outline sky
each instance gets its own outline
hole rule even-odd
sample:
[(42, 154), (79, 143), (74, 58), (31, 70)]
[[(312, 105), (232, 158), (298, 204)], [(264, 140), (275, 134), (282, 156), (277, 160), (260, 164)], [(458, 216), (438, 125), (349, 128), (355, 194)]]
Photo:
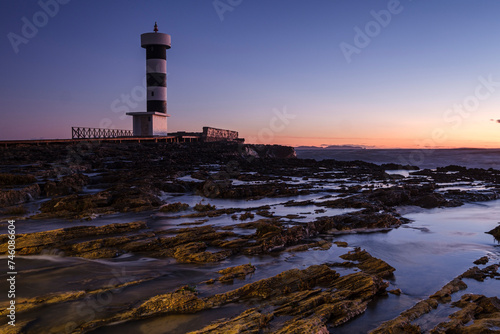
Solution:
[(125, 129), (132, 129), (132, 118), (124, 113), (146, 110), (145, 85), (145, 50), (140, 47), (140, 34), (152, 31), (156, 20), (160, 32), (172, 35), (172, 48), (167, 51), (167, 63), (169, 131), (200, 131), (205, 126), (235, 130), (250, 143), (327, 146), (332, 145), (356, 145), (381, 148), (411, 148), (500, 147), (500, 19), (500, 2), (493, 0), (364, 0), (147, 0), (0, 0), (0, 117), (0, 140), (71, 138), (71, 126)]

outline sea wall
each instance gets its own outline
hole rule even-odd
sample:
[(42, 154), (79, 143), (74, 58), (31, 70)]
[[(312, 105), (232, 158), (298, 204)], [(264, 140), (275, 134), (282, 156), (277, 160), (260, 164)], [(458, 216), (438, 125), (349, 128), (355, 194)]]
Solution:
[(202, 141), (206, 142), (221, 141), (233, 141), (238, 139), (238, 132), (236, 131), (227, 130), (208, 127), (203, 127), (202, 140)]

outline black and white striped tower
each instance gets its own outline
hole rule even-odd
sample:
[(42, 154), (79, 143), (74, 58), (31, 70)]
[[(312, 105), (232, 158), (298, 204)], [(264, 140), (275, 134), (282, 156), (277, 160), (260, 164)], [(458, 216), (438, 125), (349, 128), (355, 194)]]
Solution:
[(141, 35), (141, 47), (146, 48), (147, 112), (135, 112), (127, 114), (133, 116), (133, 132), (134, 136), (167, 136), (167, 116), (167, 101), (166, 50), (171, 48), (171, 36), (167, 34), (158, 33), (158, 28), (155, 21), (154, 33), (145, 33)]

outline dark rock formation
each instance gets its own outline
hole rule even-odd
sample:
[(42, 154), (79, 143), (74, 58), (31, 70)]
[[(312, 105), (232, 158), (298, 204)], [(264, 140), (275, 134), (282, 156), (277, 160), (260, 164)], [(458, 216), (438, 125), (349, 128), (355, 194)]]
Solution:
[(75, 173), (73, 174), (64, 176), (60, 181), (50, 181), (46, 182), (43, 186), (43, 191), (47, 197), (58, 196), (62, 196), (81, 192), (83, 187), (89, 183), (89, 177), (83, 174), (79, 173)]
[(485, 232), (492, 235), (499, 241), (500, 241), (500, 240), (500, 225), (496, 227), (495, 228), (488, 232)]
[(38, 184), (33, 184), (18, 190), (0, 190), (0, 207), (5, 207), (25, 203), (39, 197), (41, 192), (40, 188)]

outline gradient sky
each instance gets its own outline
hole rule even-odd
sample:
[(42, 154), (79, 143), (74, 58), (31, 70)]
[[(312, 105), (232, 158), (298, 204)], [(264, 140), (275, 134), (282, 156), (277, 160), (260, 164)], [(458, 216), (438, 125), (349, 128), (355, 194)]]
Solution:
[[(202, 125), (237, 130), (248, 142), (299, 145), (363, 145), (371, 147), (500, 147), (500, 72), (500, 2), (493, 0), (474, 1), (466, 0), (413, 0), (389, 1), (317, 0), (313, 1), (285, 0), (41, 0), (42, 4), (65, 3), (58, 5), (57, 13), (45, 14), (39, 1), (1, 0), (0, 25), (1, 42), (0, 55), (0, 139), (71, 138), (71, 126), (132, 128), (132, 118), (123, 112), (144, 111), (145, 50), (140, 47), (140, 33), (152, 32), (154, 21), (158, 21), (159, 31), (172, 35), (172, 48), (167, 53), (169, 131), (201, 131)], [(23, 27), (26, 23), (39, 23), (36, 34)]]

